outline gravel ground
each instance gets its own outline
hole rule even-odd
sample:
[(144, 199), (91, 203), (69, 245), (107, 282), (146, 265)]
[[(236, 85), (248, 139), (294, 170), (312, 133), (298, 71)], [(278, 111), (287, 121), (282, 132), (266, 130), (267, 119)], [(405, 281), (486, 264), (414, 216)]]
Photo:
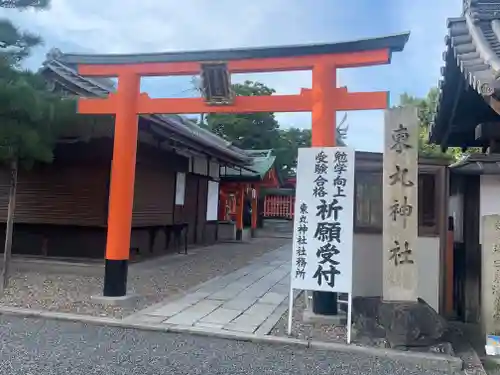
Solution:
[[(304, 323), (302, 319), (302, 314), (306, 306), (303, 292), (295, 299), (292, 320), (292, 337), (303, 339), (312, 339), (318, 341), (339, 342), (346, 343), (346, 330), (345, 326), (335, 326), (328, 324), (314, 324)], [(270, 334), (277, 336), (287, 336), (288, 316), (288, 309), (278, 322)]]
[[(97, 316), (107, 316), (121, 318), (162, 300), (180, 293), (208, 280), (234, 271), (246, 265), (255, 258), (290, 242), (288, 239), (274, 238), (258, 238), (249, 243), (224, 243), (190, 250), (188, 256), (173, 254), (131, 265), (129, 269), (128, 293), (135, 293), (140, 296), (138, 304), (133, 308), (124, 308), (97, 304), (90, 302), (90, 296), (102, 294), (103, 279), (102, 278), (103, 268), (95, 267), (78, 267), (78, 272), (67, 272), (42, 271), (43, 265), (36, 265), (37, 271), (16, 272), (12, 276), (9, 287), (0, 301), (0, 306), (6, 306), (86, 314)], [(76, 267), (68, 267), (70, 271)]]
[(0, 373), (12, 375), (53, 374), (116, 375), (191, 374), (218, 374), (222, 375), (245, 374), (304, 374), (313, 375), (326, 374), (337, 375), (341, 374), (358, 375), (445, 375), (442, 372), (423, 370), (416, 366), (383, 358), (274, 345), (259, 344), (205, 337), (110, 328), (56, 321), (0, 317)]

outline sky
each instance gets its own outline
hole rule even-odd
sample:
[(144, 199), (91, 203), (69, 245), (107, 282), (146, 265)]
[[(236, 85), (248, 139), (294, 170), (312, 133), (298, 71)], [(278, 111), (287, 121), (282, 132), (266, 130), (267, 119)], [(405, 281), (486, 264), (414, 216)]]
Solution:
[[(37, 69), (42, 63), (48, 50), (55, 47), (64, 52), (115, 53), (157, 52), (317, 43), (330, 43), (390, 35), (410, 31), (410, 38), (403, 52), (394, 54), (390, 65), (338, 70), (337, 86), (347, 86), (350, 91), (390, 91), (392, 105), (396, 104), (400, 94), (406, 92), (412, 95), (422, 97), (439, 82), (447, 18), (461, 16), (462, 0), (251, 0), (139, 0), (52, 0), (51, 10), (40, 12), (0, 9), (0, 17), (7, 16), (20, 28), (39, 34), (44, 39), (44, 45), (37, 48), (26, 62), (28, 68)], [(348, 113), (348, 145), (362, 151), (383, 151), (383, 110), (375, 111), (353, 111)], [(294, 72), (239, 75), (232, 78), (235, 83), (246, 79), (257, 80), (273, 88), (280, 94), (298, 94), (301, 87), (311, 87), (311, 72)], [(141, 89), (154, 97), (185, 97), (194, 95), (190, 77), (143, 79)], [(311, 113), (284, 113), (277, 115), (281, 127), (311, 128)], [(345, 113), (337, 113), (338, 122)]]

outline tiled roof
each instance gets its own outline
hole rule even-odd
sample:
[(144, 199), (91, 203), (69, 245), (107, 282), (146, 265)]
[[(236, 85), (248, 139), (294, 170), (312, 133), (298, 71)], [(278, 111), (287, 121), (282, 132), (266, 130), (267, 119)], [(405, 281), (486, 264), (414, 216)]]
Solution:
[[(182, 116), (174, 115), (144, 115), (140, 117), (150, 120), (181, 138), (185, 138), (196, 143), (207, 152), (210, 149), (220, 155), (221, 154), (234, 161), (239, 165), (246, 165), (251, 161), (245, 151), (238, 148), (207, 130), (200, 127), (196, 124)], [(57, 75), (60, 80), (70, 83), (80, 88), (86, 95), (94, 97), (104, 97), (115, 90), (113, 82), (108, 79), (83, 77), (77, 73), (76, 69), (70, 65), (64, 64), (57, 59), (61, 52), (53, 50), (49, 52), (41, 70), (43, 74), (50, 71)]]
[(272, 154), (272, 150), (246, 150), (247, 155), (251, 157), (252, 161), (250, 165), (248, 166), (249, 170), (241, 170), (238, 168), (225, 168), (221, 174), (221, 177), (234, 177), (238, 176), (247, 177), (256, 177), (263, 178), (268, 171), (273, 167), (276, 157)]
[[(445, 132), (449, 132), (450, 123), (457, 105), (457, 96), (462, 92), (471, 88), (489, 105), (493, 106), (496, 100), (500, 98), (500, 0), (464, 0), (464, 13), (462, 17), (448, 19), (448, 34), (445, 39), (447, 49), (442, 56), (447, 65), (441, 68), (441, 79), (439, 83), (440, 94), (438, 100), (435, 119), (430, 131), (430, 141), (440, 143)], [(458, 79), (458, 73), (463, 77)]]

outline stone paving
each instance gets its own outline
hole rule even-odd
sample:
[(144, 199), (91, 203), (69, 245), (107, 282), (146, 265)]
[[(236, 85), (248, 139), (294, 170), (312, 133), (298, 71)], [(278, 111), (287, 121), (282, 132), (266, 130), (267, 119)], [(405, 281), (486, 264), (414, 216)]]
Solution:
[(226, 330), (267, 335), (288, 308), (288, 304), (290, 269), (291, 245), (286, 245), (256, 259), (249, 265), (225, 276), (215, 278), (195, 288), (189, 293), (175, 300), (166, 301), (139, 312), (125, 319), (132, 322), (144, 322), (171, 325), (192, 326), (210, 330)]

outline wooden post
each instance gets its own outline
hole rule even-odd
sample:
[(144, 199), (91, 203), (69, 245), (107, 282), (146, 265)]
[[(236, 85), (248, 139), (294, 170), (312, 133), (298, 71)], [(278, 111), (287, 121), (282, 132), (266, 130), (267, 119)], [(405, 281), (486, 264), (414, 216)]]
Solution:
[(416, 261), (418, 226), (418, 122), (417, 109), (413, 107), (388, 109), (385, 114), (385, 138), (383, 170), (383, 298), (387, 301), (416, 301), (418, 294), (418, 269)]
[(446, 315), (450, 317), (454, 315), (454, 221), (452, 216), (448, 217), (447, 237), (445, 257), (445, 271), (446, 275), (445, 280), (446, 280), (445, 285), (446, 289), (445, 296), (445, 311)]
[(137, 143), (138, 133), (137, 100), (140, 88), (140, 77), (132, 73), (119, 75), (116, 99), (117, 104), (114, 137), (114, 142), (109, 201), (108, 229), (105, 260), (104, 297), (120, 297), (126, 295), (127, 284), (128, 262), (130, 251), (130, 239), (132, 220)]
[(245, 193), (244, 195), (244, 190), (245, 186), (243, 185), (237, 190), (236, 201), (236, 240), (242, 240), (243, 234), (243, 217), (244, 199)]
[(257, 191), (253, 186), (251, 191), (252, 197), (252, 208), (251, 225), (251, 229), (252, 237), (255, 237), (257, 228), (258, 208), (258, 200)]

